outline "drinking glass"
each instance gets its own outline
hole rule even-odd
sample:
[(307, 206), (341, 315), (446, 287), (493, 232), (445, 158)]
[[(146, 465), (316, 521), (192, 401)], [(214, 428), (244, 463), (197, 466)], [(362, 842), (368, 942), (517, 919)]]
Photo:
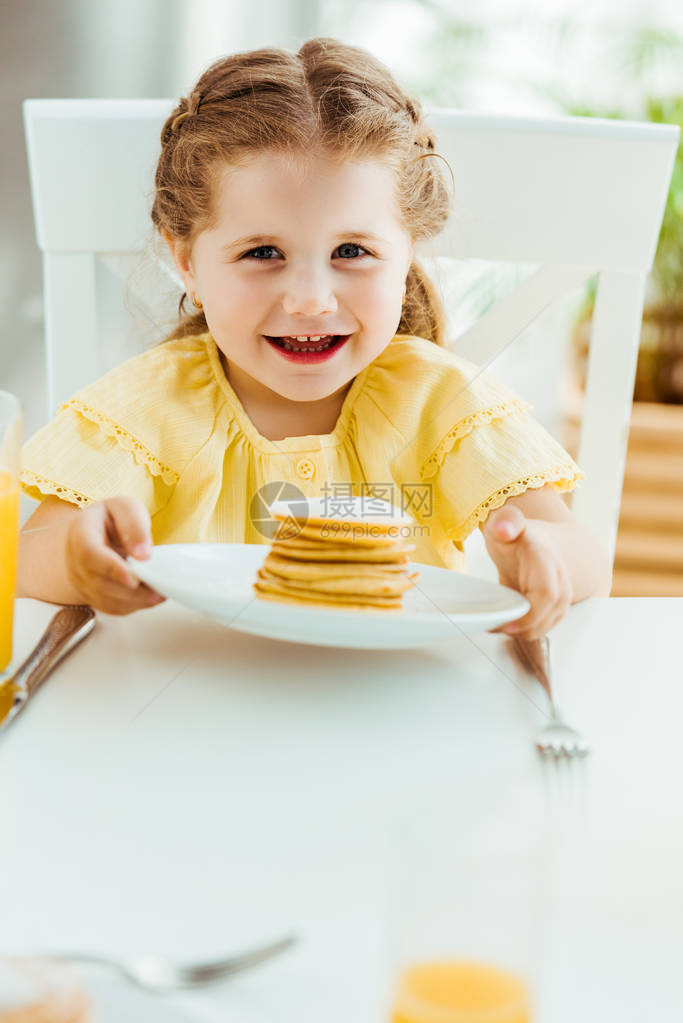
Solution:
[(12, 654), (13, 617), (16, 581), (19, 521), (19, 477), (22, 421), (20, 403), (14, 395), (0, 390), (0, 673), (10, 665)]
[(481, 788), (470, 778), (470, 786), (427, 795), (395, 827), (394, 857), (398, 862), (393, 944), (394, 982), (388, 1017), (389, 1023), (530, 1023), (537, 1018), (539, 981), (543, 971), (543, 950), (546, 927), (544, 832), (537, 797), (522, 786), (516, 791), (508, 776)]

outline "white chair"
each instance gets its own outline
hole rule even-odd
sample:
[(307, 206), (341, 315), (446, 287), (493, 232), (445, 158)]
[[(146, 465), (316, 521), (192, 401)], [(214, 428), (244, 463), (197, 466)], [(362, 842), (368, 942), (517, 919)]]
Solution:
[[(454, 350), (484, 367), (553, 301), (597, 273), (599, 277), (578, 456), (587, 479), (573, 495), (572, 511), (595, 531), (613, 558), (617, 529), (646, 276), (652, 265), (680, 133), (676, 126), (576, 118), (526, 118), (433, 109), (429, 114), (442, 152), (455, 171), (456, 209), (447, 230), (423, 251), (427, 256), (534, 264), (537, 270), (452, 343)], [(151, 236), (149, 215), (161, 125), (175, 104), (175, 100), (33, 100), (23, 103), (37, 242), (43, 252), (48, 402), (50, 416), (75, 390), (144, 346), (140, 326), (133, 330), (120, 298), (111, 301), (111, 279), (124, 280)], [(134, 303), (163, 336), (171, 309), (155, 307), (156, 295), (134, 293)], [(103, 310), (99, 297), (109, 289), (109, 307)]]

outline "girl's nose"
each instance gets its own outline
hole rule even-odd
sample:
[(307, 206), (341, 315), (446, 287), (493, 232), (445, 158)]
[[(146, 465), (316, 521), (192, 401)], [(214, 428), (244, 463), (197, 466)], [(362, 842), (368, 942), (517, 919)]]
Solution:
[(298, 315), (313, 316), (337, 312), (337, 301), (329, 282), (324, 275), (317, 276), (313, 275), (306, 276), (300, 275), (290, 281), (283, 297), (283, 309), (289, 315)]

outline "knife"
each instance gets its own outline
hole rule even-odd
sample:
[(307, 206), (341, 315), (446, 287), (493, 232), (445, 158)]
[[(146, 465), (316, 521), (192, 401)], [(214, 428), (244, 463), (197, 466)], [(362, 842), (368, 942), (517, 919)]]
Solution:
[(547, 635), (539, 640), (525, 640), (518, 637), (512, 637), (512, 646), (523, 666), (536, 677), (544, 689), (551, 703), (553, 702), (550, 678), (549, 653)]
[(90, 606), (82, 605), (63, 606), (53, 617), (36, 646), (12, 676), (0, 683), (0, 731), (10, 724), (21, 712), (55, 666), (91, 632), (95, 623), (95, 612)]

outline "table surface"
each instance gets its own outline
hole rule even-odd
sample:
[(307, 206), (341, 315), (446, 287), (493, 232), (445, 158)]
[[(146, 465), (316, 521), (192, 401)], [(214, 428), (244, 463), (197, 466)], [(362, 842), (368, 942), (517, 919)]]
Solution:
[[(275, 962), (182, 1001), (204, 1019), (256, 1023), (386, 1023), (388, 994), (401, 956), (419, 950), (417, 917), (408, 911), (411, 863), (427, 849), (455, 850), (455, 876), (469, 877), (471, 939), (492, 905), (484, 868), (491, 869), (519, 901), (502, 907), (501, 940), (532, 965), (538, 1020), (681, 1021), (683, 991), (677, 979), (683, 914), (681, 875), (683, 859), (680, 652), (683, 598), (594, 598), (573, 607), (551, 636), (558, 697), (569, 721), (580, 726), (594, 746), (588, 761), (563, 769), (541, 760), (532, 741), (547, 718), (545, 695), (515, 662), (506, 637), (485, 633), (410, 651), (360, 651), (289, 643), (238, 633), (172, 601), (126, 617), (99, 615), (92, 635), (58, 666), (25, 713), (0, 738), (0, 952), (71, 948), (125, 955), (153, 951), (193, 960), (220, 955), (295, 930), (299, 943)], [(29, 599), (16, 605), (15, 664), (28, 653), (57, 607)], [(499, 828), (477, 832), (474, 823), (494, 803)], [(413, 891), (426, 907), (434, 896), (426, 871)]]

